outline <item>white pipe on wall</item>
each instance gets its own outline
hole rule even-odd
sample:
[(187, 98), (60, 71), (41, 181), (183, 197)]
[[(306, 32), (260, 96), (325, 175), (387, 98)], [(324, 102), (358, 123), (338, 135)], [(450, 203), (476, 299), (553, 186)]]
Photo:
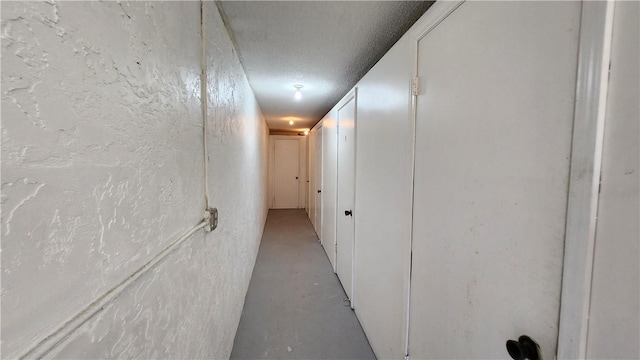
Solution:
[(52, 350), (63, 343), (73, 332), (79, 328), (96, 314), (105, 309), (108, 304), (120, 295), (132, 284), (170, 254), (186, 240), (197, 231), (205, 227), (209, 223), (204, 220), (193, 228), (185, 233), (179, 238), (170, 244), (154, 257), (117, 285), (109, 290), (52, 333), (46, 337), (25, 353), (18, 358), (23, 359), (39, 359), (44, 357)]
[[(19, 358), (42, 358), (62, 343), (76, 330), (95, 315), (101, 311), (135, 281), (156, 265), (192, 235), (210, 223), (205, 219), (197, 225), (170, 244), (158, 254), (113, 288), (109, 290), (48, 336), (42, 340)], [(204, 177), (205, 210), (209, 208), (208, 167), (208, 149), (207, 136), (208, 132), (207, 119), (207, 95), (206, 86), (207, 82), (206, 63), (206, 49), (204, 15), (204, 1), (201, 0), (200, 8), (201, 22), (201, 42), (202, 46), (200, 83), (203, 126)]]
[(200, 8), (201, 20), (201, 45), (202, 49), (201, 56), (201, 74), (200, 76), (201, 82), (200, 86), (201, 90), (201, 101), (203, 125), (203, 140), (204, 162), (204, 185), (205, 205), (205, 209), (209, 209), (209, 198), (208, 175), (208, 144), (207, 137), (208, 133), (207, 116), (207, 79), (206, 49), (205, 30), (204, 1), (201, 0)]
[[(249, 223), (236, 216), (225, 216), (232, 224), (232, 237), (247, 239), (242, 242), (219, 242), (228, 249), (248, 250), (249, 255), (239, 261), (224, 259), (223, 266), (242, 266), (241, 270), (220, 279), (198, 276), (209, 263), (205, 257), (194, 258), (185, 252), (193, 247), (201, 253), (219, 257), (228, 251), (217, 252), (203, 235), (192, 236), (207, 226), (192, 206), (201, 207), (201, 170), (205, 171), (204, 187), (206, 207), (211, 206), (208, 179), (208, 143), (216, 139), (208, 139), (208, 67), (215, 66), (211, 77), (221, 81), (233, 79), (232, 90), (223, 99), (232, 101), (242, 123), (249, 125), (250, 133), (233, 130), (224, 135), (240, 146), (220, 149), (225, 156), (224, 173), (249, 178), (245, 184), (211, 182), (230, 193), (241, 193), (249, 200), (265, 198), (266, 150), (267, 131), (262, 114), (249, 85), (217, 10), (202, 2), (185, 7), (156, 7), (153, 12), (146, 6), (120, 6), (115, 12), (86, 6), (65, 6), (65, 25), (82, 30), (96, 26), (105, 27), (121, 18), (132, 25), (116, 35), (133, 40), (123, 48), (100, 37), (99, 32), (82, 31), (84, 40), (68, 33), (60, 42), (91, 44), (104, 50), (95, 59), (115, 58), (113, 66), (133, 60), (149, 37), (169, 50), (149, 53), (153, 67), (142, 67), (136, 74), (111, 72), (119, 80), (112, 83), (105, 104), (124, 112), (94, 119), (71, 118), (56, 108), (47, 120), (62, 131), (78, 126), (72, 138), (87, 147), (87, 152), (64, 152), (59, 155), (79, 162), (50, 176), (46, 166), (53, 164), (37, 154), (56, 144), (57, 131), (41, 133), (48, 140), (38, 146), (34, 156), (8, 163), (15, 186), (6, 190), (21, 212), (14, 217), (10, 236), (18, 239), (5, 255), (22, 260), (9, 265), (11, 292), (2, 295), (9, 308), (7, 340), (3, 337), (2, 352), (13, 358), (66, 357), (122, 357), (126, 349), (116, 348), (121, 331), (131, 335), (131, 347), (144, 357), (152, 356), (158, 349), (136, 330), (135, 319), (114, 316), (141, 308), (150, 314), (147, 320), (156, 319), (153, 299), (138, 297), (135, 291), (141, 283), (150, 283), (170, 311), (167, 316), (183, 315), (185, 307), (193, 311), (179, 320), (190, 325), (189, 342), (197, 344), (208, 335), (197, 330), (204, 320), (199, 313), (203, 311), (218, 324), (206, 327), (209, 333), (224, 333), (227, 340), (237, 326), (246, 292), (267, 212), (263, 202), (237, 201), (237, 195), (214, 200), (236, 213), (250, 211), (256, 220)], [(43, 82), (43, 92), (16, 98), (18, 108), (23, 100), (54, 108), (55, 99), (46, 99), (66, 68), (92, 64), (77, 63), (65, 48), (57, 47), (59, 54), (46, 62), (54, 72), (28, 71), (31, 80)], [(224, 340), (203, 346), (170, 346), (162, 349), (176, 357), (223, 357), (233, 343)], [(32, 6), (25, 3), (3, 7), (3, 21), (25, 13), (24, 24), (36, 22), (53, 8), (56, 13), (59, 5)], [(29, 137), (21, 135), (32, 130), (28, 121), (19, 121), (31, 115), (11, 112), (16, 121), (8, 125), (13, 140), (3, 144), (3, 150), (34, 145)], [(46, 38), (63, 28), (45, 28), (31, 33), (17, 26), (11, 29), (10, 42)], [(71, 79), (66, 90), (72, 93), (101, 87), (103, 78), (99, 75)], [(145, 151), (131, 152), (127, 147), (112, 149), (93, 147), (122, 134), (129, 135), (119, 143), (127, 146), (140, 137), (145, 140)], [(151, 100), (141, 102), (129, 95), (139, 81), (143, 82), (151, 69), (169, 77), (167, 81), (152, 81), (139, 96)], [(191, 19), (180, 31), (157, 34), (164, 29), (157, 26), (156, 19), (163, 17), (169, 20)], [(128, 116), (138, 119), (141, 111), (157, 115), (162, 127), (146, 127), (146, 121), (129, 126)], [(152, 97), (157, 91), (185, 92), (171, 99), (172, 112), (162, 111), (165, 99)], [(102, 217), (111, 210), (118, 227), (106, 233)], [(206, 289), (184, 299), (175, 297), (185, 286)], [(221, 49), (214, 62), (210, 63), (205, 39)], [(110, 327), (95, 343), (93, 322)], [(165, 329), (153, 329), (153, 339), (176, 335)], [(194, 274), (196, 282), (186, 284), (180, 281), (182, 271)], [(217, 301), (222, 296), (226, 305), (210, 311), (205, 304)], [(108, 128), (112, 118), (124, 121), (114, 131), (97, 132)], [(194, 86), (201, 86), (202, 120), (197, 117), (198, 89)], [(94, 105), (74, 101), (73, 109), (94, 110)], [(44, 219), (53, 213), (55, 223), (31, 222), (33, 216)], [(117, 166), (106, 160), (115, 156), (133, 166)], [(35, 291), (54, 294), (41, 299), (25, 296)], [(64, 180), (81, 178), (89, 170), (93, 176), (67, 185)], [(176, 155), (166, 157), (163, 148), (168, 143)], [(9, 70), (20, 73), (21, 57)], [(138, 212), (140, 205), (155, 209), (152, 213)], [(212, 125), (231, 120), (212, 117)], [(144, 184), (144, 174), (159, 179)], [(130, 113), (131, 102), (144, 105)], [(255, 166), (238, 166), (239, 160), (250, 162)], [(242, 284), (230, 290), (225, 287), (230, 282)], [(98, 161), (99, 169), (84, 165)], [(36, 226), (42, 230), (33, 235), (29, 231)], [(200, 50), (202, 59), (198, 70), (197, 54)], [(156, 273), (162, 270), (167, 276), (160, 278)], [(74, 192), (73, 198), (66, 198), (66, 192)], [(193, 159), (203, 152), (204, 160)], [(196, 24), (199, 10), (202, 24)], [(32, 169), (30, 163), (44, 165)], [(211, 166), (218, 168), (214, 158)]]

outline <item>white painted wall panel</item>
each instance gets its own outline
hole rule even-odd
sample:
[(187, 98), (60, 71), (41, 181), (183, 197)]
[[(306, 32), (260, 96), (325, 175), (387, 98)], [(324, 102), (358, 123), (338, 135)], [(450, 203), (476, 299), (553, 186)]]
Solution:
[(615, 9), (610, 78), (607, 107), (600, 193), (594, 259), (591, 302), (587, 346), (587, 357), (593, 359), (640, 359), (640, 265), (640, 230), (639, 226), (640, 212), (640, 112), (638, 100), (640, 96), (640, 27), (640, 2), (616, 2)]
[(356, 298), (355, 311), (378, 358), (404, 358), (408, 276), (410, 255), (412, 183), (413, 121), (411, 115), (410, 89), (413, 61), (409, 38), (405, 36), (368, 72), (358, 84), (358, 104), (356, 181), (355, 224), (355, 269), (354, 282)]
[(553, 359), (556, 353), (565, 226), (581, 6), (579, 2), (465, 2), (420, 41), (418, 69), (421, 85), (417, 102), (414, 209), (411, 287), (410, 356), (414, 358), (457, 359), (490, 359), (507, 358), (505, 342), (527, 333), (539, 342), (546, 359)]
[(336, 223), (337, 179), (337, 109), (333, 108), (323, 119), (322, 134), (322, 197), (321, 201), (322, 207), (322, 219), (321, 242), (335, 272), (336, 266), (336, 255), (335, 251), (336, 241)]
[[(156, 253), (200, 221), (204, 205), (202, 122), (199, 73), (201, 68), (200, 3), (114, 3), (64, 2), (60, 3), (2, 2), (2, 354), (8, 358), (19, 356), (153, 257)], [(215, 7), (207, 4), (210, 124), (210, 183), (212, 204), (220, 209), (219, 229), (206, 236), (201, 232), (117, 298), (52, 354), (62, 357), (223, 358), (229, 355), (255, 258), (266, 214), (267, 132), (258, 107)]]

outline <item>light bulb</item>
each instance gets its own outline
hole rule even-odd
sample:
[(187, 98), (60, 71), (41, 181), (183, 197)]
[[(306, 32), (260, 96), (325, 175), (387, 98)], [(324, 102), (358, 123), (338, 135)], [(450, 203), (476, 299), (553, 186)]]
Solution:
[(294, 125), (294, 121), (292, 120), (290, 120), (289, 123), (290, 125)]
[(306, 129), (304, 132), (304, 135), (308, 135), (309, 133), (308, 129), (307, 131)]
[(302, 95), (301, 90), (303, 87), (303, 85), (297, 84), (298, 85), (294, 85), (294, 87), (296, 90), (294, 96), (295, 100), (299, 101), (300, 100), (302, 99)]

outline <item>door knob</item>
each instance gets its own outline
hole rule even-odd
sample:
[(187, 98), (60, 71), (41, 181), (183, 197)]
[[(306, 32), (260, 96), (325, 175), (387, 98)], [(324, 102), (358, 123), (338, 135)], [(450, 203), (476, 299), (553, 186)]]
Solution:
[(512, 340), (507, 340), (506, 345), (507, 351), (512, 358), (516, 360), (543, 360), (542, 353), (540, 348), (537, 342), (528, 336), (523, 335), (519, 337), (518, 341)]
[(318, 188), (317, 193), (321, 193), (321, 189), (320, 191)]
[(345, 216), (352, 216), (352, 211), (350, 210), (346, 210), (345, 212)]
[(298, 177), (298, 176), (296, 176), (295, 178), (297, 181)]

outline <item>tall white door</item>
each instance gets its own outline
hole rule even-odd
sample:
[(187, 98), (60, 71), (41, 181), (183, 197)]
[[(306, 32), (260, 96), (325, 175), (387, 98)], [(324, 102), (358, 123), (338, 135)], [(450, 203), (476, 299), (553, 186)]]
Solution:
[(274, 204), (273, 208), (277, 209), (298, 208), (299, 180), (299, 140), (277, 140), (274, 141), (274, 185)]
[(506, 341), (526, 334), (539, 343), (546, 359), (554, 359), (556, 354), (570, 153), (576, 80), (577, 54), (581, 6), (579, 2), (469, 2), (464, 3), (418, 42), (418, 71), (420, 87), (417, 103), (409, 356), (416, 359), (507, 359)]
[(314, 184), (315, 185), (312, 194), (315, 198), (315, 204), (314, 202), (315, 209), (314, 213), (315, 217), (314, 222), (314, 227), (319, 238), (321, 238), (322, 193), (322, 127), (320, 127), (315, 131), (314, 138), (314, 144), (315, 150), (314, 154), (315, 158), (314, 163), (314, 175), (315, 179)]
[(308, 208), (308, 215), (314, 229), (314, 231), (316, 227), (315, 220), (315, 214), (316, 208), (315, 203), (316, 199), (315, 192), (316, 185), (315, 184), (315, 171), (317, 165), (315, 162), (315, 135), (316, 131), (313, 130), (309, 132), (307, 139), (308, 150), (307, 154), (308, 154), (307, 162), (308, 166), (308, 199), (309, 203)]
[(352, 292), (354, 237), (354, 216), (353, 212), (355, 199), (355, 105), (356, 100), (352, 97), (338, 112), (338, 164), (337, 209), (337, 239), (336, 244), (337, 274), (347, 295), (351, 299), (353, 305)]

